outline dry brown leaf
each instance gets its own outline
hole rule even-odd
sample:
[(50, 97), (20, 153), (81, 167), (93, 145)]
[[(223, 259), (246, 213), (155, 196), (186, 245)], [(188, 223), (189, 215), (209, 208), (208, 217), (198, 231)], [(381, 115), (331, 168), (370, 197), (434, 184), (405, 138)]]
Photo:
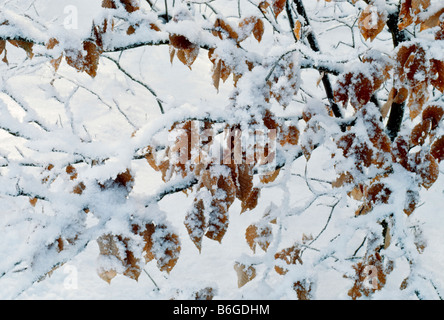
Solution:
[(256, 250), (256, 244), (264, 251), (268, 251), (267, 250), (271, 242), (272, 232), (271, 227), (267, 224), (263, 225), (261, 224), (251, 224), (246, 230), (246, 235), (245, 233), (246, 240), (249, 246), (254, 253)]
[(180, 50), (177, 51), (177, 56), (180, 61), (191, 69), (192, 64), (194, 63), (198, 56), (199, 51), (199, 47), (194, 45), (188, 49), (184, 49)]
[(29, 201), (32, 207), (35, 207), (38, 199), (36, 198), (30, 198)]
[(192, 241), (200, 252), (202, 247), (202, 240), (205, 233), (205, 230), (207, 226), (205, 219), (204, 210), (204, 204), (202, 199), (194, 202), (192, 209), (188, 213), (185, 218), (184, 224)]
[(444, 136), (440, 136), (439, 138), (435, 140), (435, 141), (431, 147), (431, 151), (430, 151), (434, 158), (439, 162), (442, 162), (440, 161), (444, 160)]
[(33, 50), (33, 45), (35, 45), (31, 42), (20, 40), (9, 40), (10, 43), (15, 46), (24, 50), (29, 58), (32, 59), (34, 55)]
[(388, 17), (384, 14), (379, 12), (377, 7), (372, 5), (368, 5), (362, 12), (358, 20), (358, 24), (360, 31), (364, 38), (366, 40), (370, 39), (372, 42), (376, 37), (383, 29), (385, 25)]
[(260, 19), (259, 18), (254, 26), (253, 31), (253, 35), (258, 42), (261, 42), (264, 32), (264, 22)]
[(181, 50), (185, 50), (190, 49), (194, 46), (193, 43), (188, 40), (185, 36), (176, 34), (170, 34), (169, 37), (169, 41), (170, 45), (177, 49)]
[(270, 5), (270, 3), (266, 1), (262, 1), (259, 5), (259, 10), (260, 8), (261, 12), (265, 14), (267, 10)]
[(421, 145), (424, 144), (424, 143), (427, 138), (429, 134), (431, 129), (432, 121), (431, 119), (425, 119), (414, 127), (411, 133), (411, 137), (410, 141), (413, 146)]
[(0, 40), (0, 54), (2, 54), (6, 47), (6, 41), (4, 40)]
[(280, 168), (270, 173), (266, 174), (260, 176), (260, 179), (261, 183), (267, 184), (275, 181), (277, 177), (278, 177), (280, 172)]
[(293, 32), (295, 36), (298, 41), (301, 39), (302, 31), (302, 25), (300, 21), (298, 20), (295, 21), (295, 26), (293, 30)]
[(276, 19), (279, 15), (284, 9), (285, 3), (286, 5), (286, 0), (274, 0), (273, 5), (272, 3), (272, 8), (274, 12), (275, 17)]
[(234, 268), (237, 274), (238, 282), (238, 288), (240, 288), (252, 280), (256, 277), (256, 271), (254, 267), (250, 265), (251, 266), (247, 266), (238, 262), (236, 262), (234, 266)]
[(311, 293), (312, 287), (311, 283), (305, 280), (306, 281), (298, 281), (293, 284), (293, 288), (296, 292), (299, 301), (300, 300), (310, 300), (312, 297)]
[(86, 188), (86, 187), (83, 182), (81, 182), (74, 187), (72, 192), (75, 194), (81, 195)]
[[(303, 264), (303, 263), (300, 257), (301, 250), (299, 245), (295, 243), (292, 247), (284, 249), (274, 255), (275, 260), (281, 260), (280, 263), (284, 262), (288, 265)], [(275, 265), (275, 270), (278, 274), (283, 275), (285, 275), (288, 271), (288, 270), (280, 265)]]
[(411, 16), (412, 10), (412, 0), (402, 0), (401, 5), (398, 24), (398, 29), (401, 30), (405, 29), (407, 27), (412, 24), (414, 20), (412, 14)]
[(343, 173), (341, 173), (332, 183), (332, 187), (335, 188), (339, 188), (347, 184), (353, 183), (354, 179), (353, 175), (351, 173), (347, 172)]
[(245, 211), (252, 210), (256, 207), (258, 203), (258, 199), (260, 194), (260, 189), (258, 188), (253, 188), (248, 196), (241, 204), (241, 213), (244, 213)]
[(208, 217), (208, 227), (205, 236), (210, 239), (221, 243), (223, 238), (227, 231), (229, 222), (228, 213), (228, 209), (227, 205), (224, 201), (218, 200), (213, 200), (211, 204), (211, 208), (208, 208), (209, 212)]
[(444, 61), (433, 59), (430, 60), (431, 66), (431, 72), (434, 76), (430, 81), (433, 86), (439, 90), (444, 93)]
[(214, 25), (213, 35), (219, 37), (222, 41), (224, 37), (225, 36), (229, 36), (227, 37), (237, 41), (239, 36), (238, 34), (230, 24), (226, 21), (220, 18), (217, 18)]
[(168, 229), (167, 225), (163, 224), (156, 225), (151, 223), (145, 225), (145, 228), (140, 233), (145, 243), (143, 251), (145, 254), (145, 261), (148, 262), (154, 259), (157, 259), (157, 266), (160, 271), (170, 273), (177, 263), (181, 249), (179, 236)]
[(421, 22), (421, 26), (420, 30), (422, 31), (431, 28), (433, 28), (439, 25), (440, 23), (440, 19), (439, 21), (440, 16), (444, 13), (444, 8), (441, 8), (433, 14), (429, 16), (429, 17), (422, 21)]
[(216, 64), (213, 70), (213, 73), (212, 78), (214, 87), (219, 91), (219, 87), (221, 76), (222, 61), (219, 59)]

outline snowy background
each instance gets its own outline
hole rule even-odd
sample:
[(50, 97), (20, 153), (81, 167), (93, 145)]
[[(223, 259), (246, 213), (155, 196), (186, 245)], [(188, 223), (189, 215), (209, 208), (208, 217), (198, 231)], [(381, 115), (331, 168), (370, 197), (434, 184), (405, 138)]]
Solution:
[[(252, 223), (258, 221), (271, 203), (279, 205), (281, 196), (279, 189), (271, 188), (261, 196), (257, 209), (240, 215), (241, 207), (237, 199), (230, 210), (230, 225), (222, 244), (204, 238), (200, 254), (189, 238), (183, 220), (187, 209), (191, 206), (193, 198), (181, 193), (164, 198), (159, 204), (180, 236), (182, 249), (178, 263), (170, 274), (160, 273), (154, 261), (147, 264), (138, 281), (119, 275), (109, 285), (97, 275), (96, 261), (99, 254), (99, 248), (96, 242), (89, 243), (86, 249), (68, 263), (55, 270), (49, 278), (35, 284), (20, 295), (17, 299), (149, 299), (190, 298), (193, 291), (209, 286), (217, 287), (218, 298), (227, 299), (287, 299), (295, 299), (295, 293), (287, 283), (280, 283), (280, 276), (273, 271), (269, 273), (268, 286), (253, 280), (239, 290), (233, 262), (243, 255), (251, 255), (251, 250), (245, 240), (245, 230)], [(154, 98), (141, 86), (131, 82), (131, 92), (124, 92), (118, 97), (113, 92), (121, 92), (120, 86), (128, 80), (116, 71), (116, 65), (103, 57), (100, 62), (98, 75), (93, 81), (85, 74), (79, 74), (63, 62), (58, 73), (90, 89), (107, 87), (106, 103), (112, 105), (116, 99), (133, 126), (115, 108), (111, 110), (85, 89), (78, 92), (70, 102), (70, 107), (74, 116), (88, 127), (88, 134), (104, 143), (111, 142), (121, 135), (129, 135), (135, 128), (156, 121), (161, 116)], [(167, 46), (152, 46), (126, 51), (121, 58), (122, 66), (136, 78), (152, 87), (159, 97), (176, 105), (189, 104), (223, 110), (227, 102), (233, 82), (222, 83), (218, 92), (213, 86), (210, 71), (212, 66), (205, 53), (201, 53), (191, 71), (177, 60), (171, 65)], [(427, 247), (423, 254), (423, 267), (436, 275), (435, 283), (444, 287), (444, 250), (442, 234), (444, 230), (444, 208), (441, 204), (443, 199), (444, 179), (442, 175), (432, 188), (421, 194), (422, 205), (416, 210), (412, 219), (420, 225), (427, 239)], [(101, 0), (36, 0), (13, 3), (20, 11), (37, 13), (43, 21), (51, 21), (55, 29), (63, 30), (66, 6), (75, 6), (79, 12), (78, 28), (70, 31), (80, 37), (90, 34), (92, 20), (99, 14)], [(21, 93), (35, 109), (43, 108), (48, 121), (68, 125), (68, 119), (60, 118), (57, 109), (42, 92), (40, 77), (52, 78), (53, 70), (49, 66), (38, 69), (37, 74), (19, 75), (9, 80), (10, 85), (22, 89)], [(286, 232), (295, 234), (298, 239), (304, 234), (318, 234), (329, 218), (330, 208), (319, 203), (296, 217)], [(352, 281), (343, 278), (342, 274), (326, 267), (320, 275), (316, 292), (318, 299), (346, 299)], [(162, 183), (160, 173), (150, 169), (144, 159), (132, 165), (137, 173), (134, 193), (153, 194)], [(292, 206), (303, 205), (310, 197), (305, 184), (298, 174), (303, 175), (305, 159), (301, 159), (293, 164), (294, 183), (290, 190)], [(335, 172), (323, 161), (331, 156), (321, 148), (314, 152), (309, 169), (310, 177), (332, 181)], [(346, 45), (336, 46), (347, 30), (343, 28), (337, 28), (336, 37), (323, 37), (323, 33), (319, 32), (320, 42), (325, 52), (335, 50), (335, 56), (350, 54)], [(390, 276), (386, 288), (395, 292), (408, 273), (408, 265), (400, 263), (395, 273)], [(1, 241), (9, 241), (12, 246), (26, 237), (27, 229), (23, 227), (14, 232), (0, 231), (4, 236)], [(332, 218), (331, 225), (335, 225), (334, 220), (354, 214), (354, 209), (344, 204)], [(0, 298), (8, 298), (10, 290), (17, 280), (12, 280), (0, 286)], [(315, 83), (319, 75), (315, 72), (306, 71), (302, 75), (302, 80), (307, 83)], [(72, 90), (72, 81), (60, 81), (57, 85), (58, 90), (67, 94)], [(322, 241), (328, 241), (337, 233), (334, 227), (322, 234), (317, 245), (322, 246)], [(377, 49), (390, 50), (391, 39), (378, 42)], [(10, 136), (0, 136), (0, 146), (7, 149)], [(398, 298), (377, 293), (374, 298), (387, 299)], [(309, 9), (314, 10), (323, 1), (312, 1)], [(11, 252), (0, 252), (0, 259), (6, 259)], [(282, 245), (291, 245), (295, 239), (283, 240)], [(316, 95), (321, 91), (313, 86), (311, 94)], [(0, 215), (7, 215), (9, 208), (4, 208)], [(109, 54), (115, 58), (119, 54)], [(357, 247), (355, 242), (350, 247)]]

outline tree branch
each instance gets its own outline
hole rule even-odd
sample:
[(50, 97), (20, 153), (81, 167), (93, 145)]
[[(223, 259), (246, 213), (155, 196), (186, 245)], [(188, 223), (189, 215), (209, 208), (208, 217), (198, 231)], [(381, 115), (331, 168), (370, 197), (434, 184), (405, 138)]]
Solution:
[[(325, 72), (322, 78), (322, 82), (324, 86), (325, 91), (332, 110), (336, 118), (342, 118), (343, 116), (341, 111), (338, 105), (334, 101), (334, 96), (332, 86), (328, 76)], [(296, 6), (297, 13), (302, 16), (305, 21), (305, 26), (311, 26), (304, 6), (301, 0), (293, 0)], [(320, 47), (314, 34), (311, 30), (307, 35), (307, 40), (312, 50), (316, 52), (320, 52)]]

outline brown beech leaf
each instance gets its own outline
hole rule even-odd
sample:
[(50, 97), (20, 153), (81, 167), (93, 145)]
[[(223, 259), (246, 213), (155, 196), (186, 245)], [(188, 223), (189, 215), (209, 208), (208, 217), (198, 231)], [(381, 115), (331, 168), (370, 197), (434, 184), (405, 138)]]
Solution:
[(298, 20), (295, 21), (295, 26), (293, 30), (293, 32), (295, 36), (298, 41), (301, 39), (302, 33), (302, 23)]
[(237, 37), (238, 42), (242, 42), (243, 41), (252, 34), (255, 27), (259, 19), (258, 18), (254, 16), (250, 16), (243, 19), (239, 22), (238, 33), (238, 39)]
[(209, 212), (208, 217), (208, 227), (205, 236), (210, 239), (217, 241), (221, 243), (224, 236), (228, 228), (229, 221), (228, 214), (228, 210), (227, 206), (223, 201), (217, 200), (213, 200), (210, 208), (208, 208)]
[(434, 184), (437, 179), (439, 175), (439, 167), (438, 163), (432, 154), (428, 153), (424, 155), (419, 152), (415, 155), (415, 161), (416, 165), (415, 170), (422, 180), (421, 184), (424, 188), (428, 189)]
[(83, 182), (78, 183), (75, 187), (74, 187), (72, 192), (75, 194), (81, 195), (86, 188), (86, 187)]
[(239, 36), (238, 34), (230, 24), (226, 21), (220, 18), (217, 18), (214, 25), (213, 36), (218, 36), (222, 41), (224, 37), (227, 37), (233, 39), (237, 41)]
[(252, 280), (256, 277), (256, 272), (255, 268), (251, 265), (247, 266), (244, 264), (237, 262), (234, 264), (234, 268), (237, 274), (238, 284), (238, 288), (240, 288)]
[(177, 52), (177, 56), (180, 61), (191, 69), (192, 64), (194, 63), (198, 56), (199, 51), (199, 47), (197, 46), (192, 46), (191, 48), (187, 49), (178, 50)]
[(68, 64), (76, 69), (80, 72), (85, 72), (93, 78), (97, 75), (97, 71), (101, 52), (98, 46), (93, 42), (88, 40), (83, 43), (83, 48), (86, 53), (86, 55), (79, 51), (73, 51), (67, 52), (66, 56), (66, 60)]
[(409, 190), (406, 193), (406, 197), (404, 207), (404, 209), (403, 209), (406, 215), (409, 216), (413, 213), (419, 203), (419, 194), (417, 191)]
[(301, 250), (299, 245), (295, 243), (292, 247), (284, 249), (274, 255), (275, 260), (280, 260), (279, 265), (275, 265), (275, 270), (278, 274), (283, 275), (285, 275), (288, 271), (288, 270), (280, 265), (284, 262), (288, 265), (303, 264), (303, 263), (300, 257)]
[(144, 247), (143, 249), (145, 261), (147, 263), (155, 259), (155, 256), (153, 252), (153, 239), (152, 237), (155, 231), (155, 225), (152, 223), (145, 225), (145, 229), (141, 233), (142, 238), (143, 236), (144, 243)]
[(393, 101), (395, 103), (400, 104), (407, 100), (408, 94), (408, 89), (405, 87), (401, 87), (401, 88), (397, 90), (396, 94)]
[(241, 213), (243, 213), (246, 211), (254, 209), (257, 205), (258, 204), (258, 200), (260, 193), (260, 189), (258, 188), (253, 188), (247, 198), (243, 201), (242, 200), (241, 209)]
[(206, 287), (194, 293), (194, 299), (197, 300), (213, 300), (217, 290), (216, 290), (211, 287)]
[(194, 47), (193, 43), (188, 40), (185, 36), (176, 34), (170, 34), (169, 37), (169, 43), (175, 48), (181, 50), (185, 50), (192, 49), (193, 45)]
[(176, 52), (176, 50), (173, 46), (169, 46), (169, 47), (170, 63), (172, 64), (173, 63)]
[(431, 84), (436, 88), (442, 92), (444, 93), (444, 61), (433, 59), (430, 60), (431, 66), (431, 72), (434, 76), (435, 77), (431, 79)]
[(305, 280), (306, 281), (298, 281), (293, 284), (293, 290), (295, 290), (298, 298), (298, 300), (310, 300), (312, 297), (311, 293), (312, 289), (312, 285), (309, 281)]
[(37, 203), (38, 199), (36, 198), (30, 198), (29, 201), (32, 207), (35, 207)]
[(407, 104), (408, 107), (410, 112), (410, 118), (414, 120), (417, 116), (421, 114), (423, 107), (426, 103), (429, 97), (429, 93), (427, 89), (428, 85), (427, 82), (423, 82), (418, 84), (413, 88), (412, 88), (410, 93), (410, 97)]
[(440, 23), (440, 18), (441, 16), (444, 12), (444, 8), (442, 8), (438, 10), (433, 14), (429, 16), (421, 22), (421, 26), (420, 30), (422, 31), (431, 28), (433, 28), (439, 25)]
[(294, 146), (298, 144), (299, 140), (300, 133), (299, 129), (295, 126), (291, 125), (282, 130), (282, 136), (280, 142), (281, 145), (283, 146), (287, 144), (293, 145)]
[(219, 91), (219, 87), (221, 76), (222, 61), (219, 59), (213, 69), (213, 73), (212, 78), (214, 87)]
[(60, 57), (56, 59), (52, 59), (50, 62), (56, 72), (59, 68), (63, 58), (63, 54), (61, 55), (60, 56)]
[(157, 262), (157, 266), (160, 271), (170, 273), (177, 263), (181, 249), (179, 237), (178, 235), (169, 230), (168, 226), (164, 224), (157, 225), (150, 223), (145, 225), (144, 230), (140, 232), (145, 242), (144, 249), (146, 263), (156, 258)]
[(83, 48), (86, 53), (86, 54), (83, 58), (83, 71), (84, 71), (93, 78), (97, 75), (97, 73), (101, 51), (101, 50), (97, 45), (97, 44), (91, 41), (85, 41), (83, 44)]
[(430, 119), (425, 119), (414, 127), (411, 133), (411, 137), (410, 141), (413, 146), (420, 145), (424, 144), (424, 143), (430, 132), (431, 128), (432, 120)]
[(339, 188), (345, 185), (350, 184), (354, 182), (354, 178), (352, 174), (348, 172), (344, 172), (346, 173), (341, 173), (332, 183), (332, 187), (335, 188)]
[[(359, 262), (352, 266), (355, 271), (355, 275), (351, 278), (354, 280), (354, 284), (352, 288), (348, 291), (348, 295), (354, 300), (355, 300), (363, 296), (369, 297), (373, 293), (377, 291), (382, 289), (386, 283), (386, 275), (390, 273), (390, 269), (385, 268), (383, 264), (382, 258), (378, 252), (369, 256), (366, 256), (362, 262)], [(366, 284), (366, 280), (370, 282), (369, 284)]]
[[(118, 260), (122, 265), (125, 269), (123, 273), (126, 276), (132, 279), (137, 280), (141, 272), (141, 268), (139, 265), (139, 259), (135, 258), (134, 254), (129, 248), (129, 242), (130, 240), (119, 235), (106, 234), (101, 236), (97, 240), (99, 247), (100, 255), (105, 256), (112, 256)], [(111, 279), (116, 276), (117, 273), (115, 269), (107, 270), (99, 269), (99, 276), (104, 280), (110, 283)]]
[(401, 5), (399, 17), (398, 26), (399, 30), (403, 30), (404, 29), (413, 23), (414, 20), (412, 14), (412, 0), (402, 0)]
[(272, 239), (272, 231), (271, 227), (267, 224), (263, 225), (264, 224), (251, 224), (246, 230), (245, 236), (248, 244), (252, 251), (255, 252), (256, 248), (257, 244), (263, 251), (267, 251)]
[(373, 183), (367, 190), (366, 195), (367, 201), (373, 204), (379, 204), (383, 203), (384, 204), (388, 203), (390, 196), (392, 192), (391, 189), (384, 184), (380, 182), (376, 182), (378, 183)]
[(275, 16), (276, 19), (279, 15), (284, 9), (286, 2), (286, 0), (274, 0), (272, 6)]
[[(59, 41), (55, 38), (50, 38), (46, 46), (47, 49), (50, 50), (54, 49), (59, 43)], [(1, 48), (0, 50), (0, 55), (1, 53)]]
[(194, 202), (193, 206), (186, 216), (184, 223), (190, 237), (190, 238), (200, 252), (202, 247), (202, 240), (205, 233), (205, 230), (207, 226), (206, 224), (204, 212), (204, 204), (202, 199)]
[(130, 13), (134, 12), (138, 10), (139, 10), (138, 2), (140, 1), (136, 0), (119, 0), (124, 6), (125, 10)]
[(153, 149), (150, 145), (149, 147), (146, 148), (145, 158), (150, 166), (156, 171), (158, 171), (160, 170), (156, 163), (155, 156)]
[(254, 26), (253, 31), (253, 35), (258, 42), (261, 42), (264, 32), (264, 22), (261, 20), (263, 19), (258, 19), (255, 25)]
[(35, 45), (31, 42), (20, 40), (9, 40), (10, 43), (15, 46), (24, 50), (29, 58), (32, 59), (34, 55), (33, 50), (33, 45)]
[(277, 177), (278, 177), (280, 172), (280, 168), (270, 173), (266, 174), (260, 176), (260, 179), (261, 183), (267, 184), (275, 181)]
[(6, 41), (4, 40), (0, 40), (0, 54), (2, 54), (6, 47)]
[(379, 12), (377, 7), (372, 5), (368, 5), (362, 12), (358, 20), (358, 24), (360, 31), (364, 38), (366, 40), (370, 39), (372, 42), (376, 37), (383, 29), (385, 25), (388, 17), (384, 14)]
[(436, 139), (432, 146), (430, 151), (434, 158), (439, 162), (442, 162), (440, 161), (444, 160), (444, 136), (441, 136), (437, 139)]
[(261, 12), (265, 14), (267, 10), (270, 5), (271, 4), (267, 1), (262, 1), (259, 5), (259, 10), (260, 8)]
[(102, 3), (102, 7), (104, 8), (115, 9), (117, 8), (115, 3), (114, 0), (103, 0)]

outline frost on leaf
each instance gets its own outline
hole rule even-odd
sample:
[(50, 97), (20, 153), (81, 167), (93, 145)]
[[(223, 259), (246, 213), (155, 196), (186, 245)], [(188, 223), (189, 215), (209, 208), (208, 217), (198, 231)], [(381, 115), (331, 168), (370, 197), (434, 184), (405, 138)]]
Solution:
[(285, 275), (288, 271), (288, 269), (284, 266), (287, 265), (296, 265), (297, 263), (302, 264), (304, 264), (303, 263), (300, 257), (301, 252), (300, 245), (296, 244), (292, 246), (292, 247), (284, 249), (277, 253), (276, 253), (274, 257), (277, 263), (275, 266), (275, 270), (278, 274), (283, 275)]
[(97, 74), (98, 66), (101, 52), (98, 46), (93, 42), (88, 40), (83, 43), (83, 50), (71, 49), (65, 52), (66, 61), (70, 66), (74, 68), (80, 72), (85, 72), (89, 75), (94, 78)]
[(404, 213), (408, 216), (410, 216), (414, 211), (419, 203), (419, 192), (415, 190), (408, 190), (406, 193), (406, 197), (404, 207)]
[(240, 288), (252, 280), (256, 277), (256, 271), (254, 267), (250, 265), (248, 266), (244, 264), (237, 262), (236, 262), (234, 266), (234, 268), (237, 274), (238, 282), (238, 287)]
[(206, 226), (205, 216), (204, 209), (205, 211), (203, 200), (199, 199), (193, 203), (191, 210), (189, 210), (185, 218), (184, 224), (192, 241), (196, 246), (200, 253), (202, 246), (202, 241), (207, 225)]
[(439, 162), (442, 162), (440, 161), (444, 160), (444, 136), (440, 136), (433, 144), (430, 151), (432, 156)]
[(413, 23), (418, 23), (418, 15), (423, 11), (429, 7), (431, 3), (430, 0), (402, 0), (401, 5), (398, 24), (399, 31), (404, 29)]
[(431, 129), (432, 120), (430, 119), (425, 119), (425, 120), (416, 125), (413, 129), (411, 133), (411, 139), (410, 141), (413, 146), (420, 145), (424, 144), (426, 139), (430, 133)]
[(436, 129), (444, 115), (444, 109), (442, 106), (436, 105), (428, 105), (424, 110), (422, 114), (422, 117), (423, 121), (431, 120), (431, 129), (432, 131)]
[(393, 191), (387, 186), (384, 183), (376, 181), (367, 188), (364, 193), (364, 202), (356, 212), (356, 215), (364, 215), (370, 212), (375, 206), (388, 203), (391, 195)]
[(286, 0), (274, 0), (272, 6), (273, 11), (274, 11), (275, 17), (276, 19), (279, 15), (284, 9), (286, 2)]
[(426, 153), (420, 151), (412, 156), (409, 163), (413, 168), (420, 180), (420, 184), (427, 189), (428, 189), (434, 184), (437, 179), (439, 175), (439, 167), (438, 163), (432, 154), (426, 152)]
[(419, 45), (415, 44), (407, 44), (399, 48), (397, 54), (397, 60), (398, 64), (396, 74), (399, 79), (400, 85), (406, 86), (409, 91), (410, 97), (407, 104), (410, 111), (410, 118), (413, 119), (421, 113), (424, 105), (428, 101), (429, 94), (427, 89), (430, 82), (430, 63), (426, 57), (427, 55), (425, 49)]
[(386, 23), (387, 15), (383, 12), (379, 12), (377, 6), (370, 5), (369, 4), (361, 14), (358, 20), (358, 25), (360, 29), (362, 36), (363, 34), (364, 39), (373, 41), (376, 37), (383, 29)]
[(382, 289), (386, 283), (386, 275), (390, 272), (390, 268), (385, 267), (383, 261), (382, 257), (377, 253), (370, 255), (365, 257), (362, 262), (356, 263), (353, 267), (355, 274), (352, 278), (354, 281), (353, 287), (348, 291), (348, 295), (354, 300), (364, 296), (368, 297), (375, 292)]
[(228, 228), (229, 222), (229, 217), (228, 213), (231, 205), (235, 199), (236, 192), (236, 188), (231, 175), (230, 171), (226, 165), (214, 166), (204, 171), (201, 175), (199, 183), (198, 192), (191, 208), (186, 215), (184, 223), (191, 240), (195, 244), (199, 251), (201, 251), (202, 238), (205, 236), (210, 239), (221, 242)]
[(293, 285), (293, 288), (296, 292), (299, 301), (300, 300), (311, 300), (312, 296), (312, 283), (308, 280), (306, 279), (295, 282)]
[(144, 246), (143, 251), (145, 255), (145, 261), (148, 262), (156, 258), (158, 270), (170, 273), (177, 263), (181, 249), (180, 242), (178, 235), (171, 231), (167, 225), (163, 224), (158, 224), (150, 223), (145, 225), (144, 229), (139, 232), (144, 241)]
[(173, 57), (175, 52), (180, 61), (191, 69), (192, 64), (194, 63), (198, 55), (199, 51), (199, 47), (188, 40), (185, 36), (176, 34), (170, 34), (169, 38), (170, 46), (170, 61), (172, 62)]
[(249, 226), (246, 230), (245, 236), (248, 244), (252, 251), (255, 252), (256, 250), (256, 244), (264, 251), (268, 251), (267, 250), (272, 240), (272, 230), (270, 224), (261, 223), (257, 223)]
[(101, 265), (98, 270), (99, 276), (109, 283), (119, 272), (132, 279), (137, 280), (141, 272), (141, 268), (139, 264), (139, 259), (136, 258), (134, 254), (130, 249), (130, 239), (115, 235), (107, 234), (98, 238), (97, 242), (99, 246), (100, 254), (100, 259)]
[(214, 28), (212, 32), (214, 36), (218, 37), (222, 40), (225, 38), (233, 39), (233, 40), (237, 41), (239, 36), (234, 27), (230, 26), (232, 25), (227, 21), (221, 18), (217, 18), (214, 24)]

